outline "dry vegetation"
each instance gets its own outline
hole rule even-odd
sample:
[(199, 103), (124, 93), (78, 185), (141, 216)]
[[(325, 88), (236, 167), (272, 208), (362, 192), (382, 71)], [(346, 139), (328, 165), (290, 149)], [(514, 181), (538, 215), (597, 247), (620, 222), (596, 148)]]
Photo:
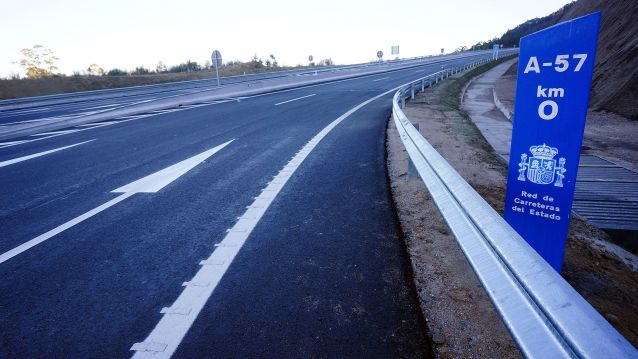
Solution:
[[(0, 99), (5, 99), (46, 95), (61, 93), (114, 88), (192, 80), (209, 79), (215, 77), (215, 70), (204, 70), (174, 73), (154, 73), (142, 75), (107, 76), (80, 76), (58, 77), (46, 77), (30, 79), (12, 79), (0, 80)], [(281, 71), (306, 67), (268, 67), (264, 66), (258, 67), (251, 63), (239, 63), (235, 62), (220, 68), (220, 76), (232, 76), (272, 71)]]

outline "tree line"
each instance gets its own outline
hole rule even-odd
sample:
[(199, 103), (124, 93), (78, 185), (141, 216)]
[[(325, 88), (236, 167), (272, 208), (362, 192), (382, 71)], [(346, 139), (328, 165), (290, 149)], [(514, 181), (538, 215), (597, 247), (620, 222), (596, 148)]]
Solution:
[[(163, 61), (159, 61), (153, 70), (142, 66), (138, 66), (129, 71), (123, 69), (117, 68), (106, 70), (97, 64), (90, 64), (85, 71), (74, 71), (72, 76), (123, 76), (157, 74), (177, 73), (207, 71), (212, 70), (210, 59), (201, 64), (195, 61), (187, 60), (188, 61), (168, 67)], [(27, 78), (62, 77), (67, 76), (58, 72), (57, 61), (61, 59), (55, 56), (52, 50), (41, 45), (34, 45), (32, 48), (26, 48), (21, 50), (22, 58), (18, 61), (12, 62), (18, 64), (24, 69)], [(238, 61), (230, 61), (223, 64), (221, 68), (228, 67), (242, 68), (244, 71), (275, 70), (280, 68), (279, 64), (274, 54), (271, 54), (263, 60), (255, 54), (250, 61), (245, 63)], [(331, 66), (335, 64), (331, 59), (325, 59), (316, 64), (311, 62), (310, 66)], [(20, 79), (19, 75), (12, 75), (11, 78), (16, 79)]]
[(492, 49), (493, 45), (497, 44), (501, 44), (505, 47), (511, 47), (518, 46), (521, 38), (525, 36), (549, 27), (558, 23), (563, 16), (576, 2), (571, 3), (567, 4), (557, 11), (547, 16), (539, 18), (535, 18), (527, 21), (506, 32), (500, 37), (494, 37), (493, 39), (485, 41), (481, 41), (469, 47), (463, 46), (456, 49), (457, 52), (471, 50), (487, 50)]

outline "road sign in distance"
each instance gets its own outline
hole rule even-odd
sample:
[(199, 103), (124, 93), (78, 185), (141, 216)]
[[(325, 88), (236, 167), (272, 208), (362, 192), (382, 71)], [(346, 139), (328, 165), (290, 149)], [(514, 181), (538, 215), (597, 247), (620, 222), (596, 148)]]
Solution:
[(378, 51), (377, 54), (377, 56), (380, 60), (383, 56), (383, 51)]
[(311, 54), (308, 58), (309, 61), (313, 61), (313, 59), (314, 59), (312, 55)]
[(391, 55), (399, 55), (399, 47), (398, 45), (396, 46), (392, 46), (391, 49)]
[(214, 50), (211, 56), (211, 59), (212, 63), (215, 68), (219, 68), (222, 64), (222, 57), (221, 53), (217, 50)]

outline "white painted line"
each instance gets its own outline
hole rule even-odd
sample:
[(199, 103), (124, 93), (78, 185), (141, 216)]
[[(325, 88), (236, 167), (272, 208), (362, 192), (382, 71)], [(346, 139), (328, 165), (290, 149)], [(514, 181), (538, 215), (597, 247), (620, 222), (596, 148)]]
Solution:
[[(122, 123), (139, 119), (154, 116), (150, 114), (146, 114), (142, 115), (136, 115), (135, 117), (124, 120), (111, 121), (107, 122), (93, 123), (75, 126), (78, 127), (83, 127), (79, 129), (58, 131), (50, 132), (51, 134), (44, 137), (39, 137), (35, 139), (0, 143), (0, 148), (10, 147), (22, 144), (27, 143), (38, 141), (71, 133), (79, 132), (106, 126)], [(44, 134), (38, 134), (30, 135), (30, 137), (36, 137)]]
[(278, 106), (287, 103), (299, 100), (306, 98), (308, 98), (316, 95), (317, 94), (313, 94), (309, 95), (300, 97), (285, 101), (281, 102), (275, 104), (275, 106)]
[(137, 193), (153, 193), (158, 191), (179, 177), (223, 148), (235, 140), (231, 140), (223, 144), (164, 169), (112, 191), (116, 193), (123, 192), (121, 195), (77, 217), (4, 253), (0, 255), (0, 264), (28, 250), (62, 232), (92, 217)]
[(113, 193), (156, 193), (167, 185), (174, 181), (205, 160), (222, 149), (235, 140), (234, 139), (213, 148), (175, 164), (159, 171), (111, 191)]
[(110, 125), (118, 123), (118, 121), (107, 121), (103, 122), (100, 122), (83, 124), (75, 126), (80, 128), (83, 127), (92, 127), (101, 126)]
[(3, 167), (35, 158), (43, 156), (60, 151), (66, 149), (81, 145), (86, 143), (94, 141), (95, 140), (89, 140), (71, 145), (58, 148), (21, 157), (1, 162), (0, 163), (0, 167)]
[(64, 231), (103, 211), (108, 208), (120, 202), (133, 195), (135, 193), (125, 193), (87, 212), (63, 224), (16, 247), (11, 250), (0, 255), (0, 264), (24, 252), (39, 244)]
[[(38, 141), (50, 138), (60, 136), (65, 134), (63, 133), (61, 134), (56, 134), (44, 137), (42, 137), (30, 140), (15, 141), (14, 143), (9, 143), (5, 145), (4, 145), (0, 148), (10, 147), (22, 144), (27, 143)], [(81, 131), (83, 130), (79, 130), (78, 132)]]
[(95, 106), (87, 107), (87, 109), (96, 109), (107, 108), (109, 107), (114, 108), (122, 105), (120, 104), (122, 103), (111, 103), (113, 104), (109, 104), (100, 106)]
[(1, 125), (4, 126), (18, 124), (23, 124), (36, 122), (40, 122), (47, 121), (53, 119), (57, 119), (56, 117), (52, 117), (50, 118), (45, 118), (30, 120), (21, 121), (4, 123)]
[(375, 82), (385, 80), (391, 78), (389, 77), (383, 77), (385, 78), (381, 78), (373, 80), (372, 82)]
[[(338, 125), (353, 113), (371, 102), (397, 90), (404, 84), (371, 98), (351, 109), (336, 119), (314, 136), (280, 171), (246, 210), (208, 258), (200, 263), (201, 266), (191, 281), (184, 282), (185, 286), (182, 292), (170, 308), (191, 308), (190, 312), (185, 315), (163, 315), (159, 322), (143, 342), (134, 344), (129, 350), (136, 351), (132, 358), (168, 358), (172, 356), (226, 272), (234, 259), (258, 223), (278, 194), (297, 169), (322, 139)], [(149, 346), (155, 349), (164, 348), (160, 350), (148, 350)], [(206, 287), (200, 284), (207, 283)]]
[(8, 147), (20, 144), (26, 142), (25, 140), (20, 140), (22, 141), (13, 141), (0, 143), (0, 148)]
[(11, 114), (25, 114), (29, 113), (46, 111), (51, 109), (51, 107), (45, 107), (43, 108), (39, 107), (37, 108), (32, 109), (16, 110), (10, 110), (11, 112)]
[(40, 136), (59, 135), (67, 134), (72, 133), (80, 131), (76, 129), (73, 129), (69, 130), (64, 130), (58, 131), (44, 132), (31, 135), (29, 136), (32, 137)]

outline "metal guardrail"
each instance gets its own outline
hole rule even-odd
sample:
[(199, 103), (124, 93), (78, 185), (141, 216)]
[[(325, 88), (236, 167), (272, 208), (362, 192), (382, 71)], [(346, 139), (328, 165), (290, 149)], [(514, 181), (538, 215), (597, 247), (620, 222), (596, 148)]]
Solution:
[(397, 91), (393, 99), (393, 118), (401, 139), (416, 170), (423, 181), (493, 304), (523, 355), (530, 358), (638, 358), (638, 351), (618, 332), (545, 261), (456, 171), (427, 141), (410, 122), (401, 110), (407, 97), (414, 98), (414, 93), (445, 78), (454, 73), (487, 61), (481, 61), (468, 66), (444, 70), (429, 76), (421, 78)]

